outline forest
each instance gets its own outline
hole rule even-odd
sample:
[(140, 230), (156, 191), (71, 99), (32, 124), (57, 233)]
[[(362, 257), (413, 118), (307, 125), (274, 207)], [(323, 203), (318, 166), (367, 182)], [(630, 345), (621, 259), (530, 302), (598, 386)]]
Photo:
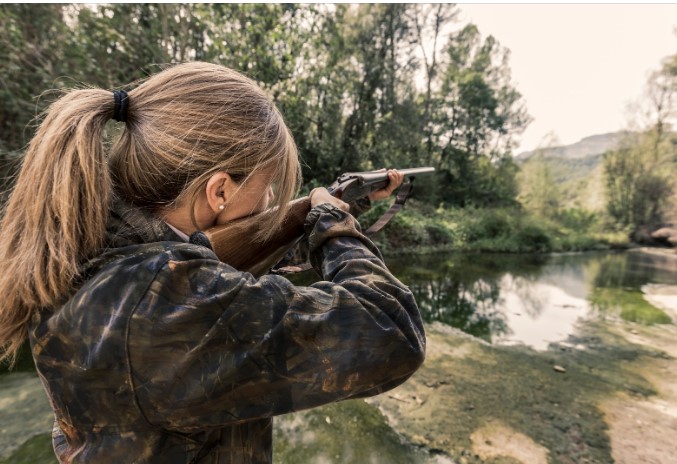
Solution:
[[(0, 7), (0, 174), (6, 196), (23, 151), (44, 111), (63, 89), (87, 86), (121, 90), (173, 63), (196, 60), (218, 63), (239, 70), (258, 82), (275, 99), (296, 139), (303, 166), (305, 189), (328, 184), (342, 172), (391, 167), (434, 166), (437, 174), (419, 182), (414, 199), (378, 240), (383, 247), (421, 249), (440, 247), (488, 251), (556, 251), (628, 245), (633, 233), (641, 226), (664, 223), (672, 204), (676, 141), (670, 125), (677, 83), (677, 55), (665, 59), (648, 84), (649, 121), (621, 148), (605, 155), (606, 207), (600, 212), (559, 202), (547, 167), (522, 171), (514, 156), (518, 138), (531, 120), (522, 95), (510, 80), (510, 51), (474, 25), (459, 22), (459, 8), (452, 4), (361, 4), (357, 5), (297, 4), (5, 4)], [(375, 219), (388, 205), (377, 205), (364, 221)]]

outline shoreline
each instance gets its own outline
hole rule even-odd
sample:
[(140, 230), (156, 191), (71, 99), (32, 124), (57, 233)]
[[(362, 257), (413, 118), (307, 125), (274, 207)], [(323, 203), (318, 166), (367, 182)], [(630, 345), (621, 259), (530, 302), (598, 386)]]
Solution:
[[(430, 455), (442, 455), (449, 460), (432, 462), (456, 462), (465, 456), (468, 463), (516, 462), (526, 464), (597, 462), (668, 464), (677, 452), (677, 445), (674, 441), (677, 422), (677, 325), (645, 326), (619, 321), (606, 328), (597, 322), (566, 342), (551, 344), (548, 350), (540, 352), (520, 347), (490, 345), (458, 335), (456, 331), (435, 323), (429, 326), (429, 353), (423, 368), (405, 384), (390, 392), (366, 401), (379, 409), (389, 422), (411, 446), (426, 449)], [(455, 379), (442, 374), (452, 372)]]

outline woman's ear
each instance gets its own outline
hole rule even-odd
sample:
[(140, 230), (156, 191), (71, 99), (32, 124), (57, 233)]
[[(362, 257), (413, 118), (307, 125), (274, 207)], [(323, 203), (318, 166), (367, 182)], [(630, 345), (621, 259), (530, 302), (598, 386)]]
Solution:
[(232, 194), (235, 190), (235, 183), (229, 174), (224, 172), (218, 172), (209, 179), (205, 188), (205, 192), (210, 209), (217, 214), (223, 211), (227, 202)]

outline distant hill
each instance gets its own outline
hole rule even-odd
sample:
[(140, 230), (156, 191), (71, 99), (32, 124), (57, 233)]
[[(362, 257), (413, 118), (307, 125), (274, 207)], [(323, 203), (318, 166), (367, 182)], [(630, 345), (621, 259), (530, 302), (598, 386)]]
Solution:
[(589, 136), (576, 143), (569, 145), (540, 149), (521, 153), (515, 157), (518, 164), (525, 166), (530, 163), (541, 162), (545, 163), (559, 188), (562, 196), (563, 206), (568, 207), (581, 207), (590, 210), (602, 210), (605, 204), (604, 193), (602, 157), (606, 151), (618, 148), (624, 138), (631, 134), (628, 130), (611, 133)]
[(596, 155), (600, 155), (609, 150), (617, 148), (623, 139), (632, 133), (625, 131), (619, 131), (610, 133), (588, 136), (573, 144), (533, 150), (520, 153), (515, 158), (518, 162), (527, 160), (541, 152), (545, 158), (562, 158), (571, 159), (584, 158)]

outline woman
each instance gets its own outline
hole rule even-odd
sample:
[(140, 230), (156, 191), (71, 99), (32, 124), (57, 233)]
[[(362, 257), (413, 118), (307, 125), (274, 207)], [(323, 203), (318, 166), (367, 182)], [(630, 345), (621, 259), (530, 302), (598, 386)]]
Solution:
[[(265, 240), (280, 224), (288, 202), (297, 191), (299, 168), (295, 143), (274, 104), (250, 79), (224, 67), (202, 63), (176, 65), (147, 79), (128, 94), (95, 89), (72, 91), (53, 104), (30, 145), (1, 223), (0, 257), (7, 272), (0, 277), (0, 336), (3, 358), (11, 360), (27, 334), (39, 374), (54, 409), (53, 445), (60, 462), (155, 462), (159, 463), (236, 462), (271, 462), (272, 416), (345, 399), (374, 395), (401, 384), (422, 364), (425, 344), (421, 318), (411, 292), (389, 273), (374, 245), (362, 235), (346, 204), (330, 196), (325, 189), (314, 189), (305, 226), (312, 264), (325, 280), (308, 287), (297, 287), (278, 275), (255, 278), (218, 261), (211, 249), (189, 241), (191, 233), (275, 206), (279, 212), (254, 240)], [(125, 126), (107, 158), (103, 145), (104, 129), (111, 116)], [(403, 178), (392, 171), (390, 189), (377, 194), (385, 197)]]

